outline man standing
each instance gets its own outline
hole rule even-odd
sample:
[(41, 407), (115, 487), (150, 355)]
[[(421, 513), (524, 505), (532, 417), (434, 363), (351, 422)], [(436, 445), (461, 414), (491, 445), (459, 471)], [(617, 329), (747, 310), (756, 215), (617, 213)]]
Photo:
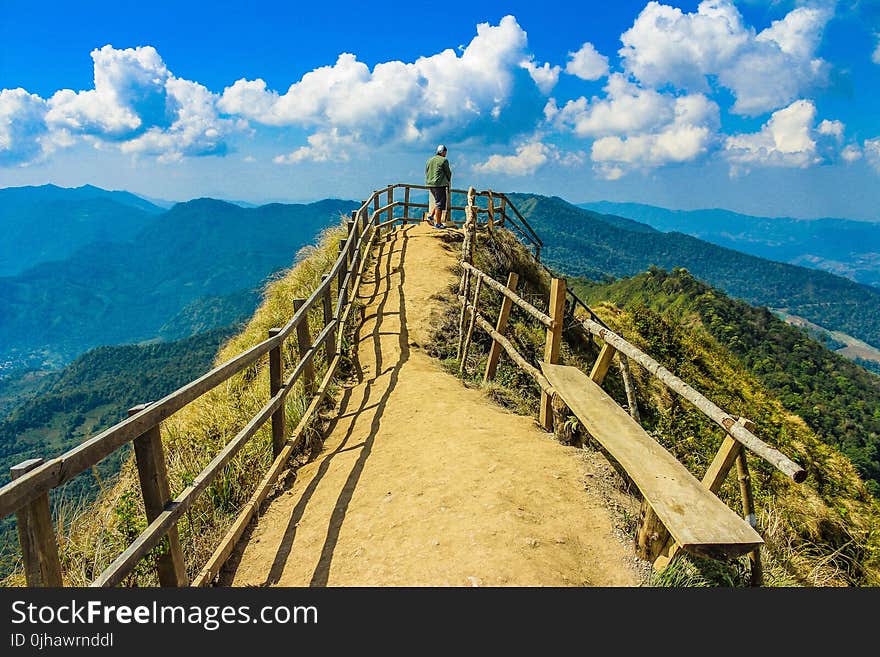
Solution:
[(436, 154), (427, 161), (425, 173), (426, 179), (425, 184), (429, 189), (433, 210), (433, 227), (438, 228), (445, 228), (442, 222), (443, 212), (448, 208), (447, 187), (451, 184), (452, 173), (449, 163), (446, 158), (447, 150), (444, 144), (439, 144), (436, 150)]

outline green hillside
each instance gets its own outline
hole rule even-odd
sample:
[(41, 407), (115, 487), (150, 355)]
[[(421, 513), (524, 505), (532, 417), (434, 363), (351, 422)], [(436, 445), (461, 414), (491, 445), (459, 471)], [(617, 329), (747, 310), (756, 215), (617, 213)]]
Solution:
[[(175, 337), (192, 334), (196, 328), (214, 328), (204, 318), (215, 315), (222, 321), (252, 313), (255, 305), (243, 306), (242, 300), (253, 300), (250, 291), (263, 285), (272, 274), (288, 264), (293, 253), (313, 241), (317, 233), (357, 205), (351, 201), (327, 200), (305, 205), (273, 204), (250, 209), (211, 199), (200, 199), (178, 205), (152, 219), (131, 241), (87, 245), (65, 261), (40, 264), (15, 277), (0, 278), (0, 346), (0, 362), (6, 357), (24, 361), (36, 351), (45, 360), (53, 354), (67, 360), (97, 345), (139, 342), (157, 337), (163, 331)], [(182, 323), (189, 314), (194, 320), (188, 327)], [(218, 304), (218, 296), (227, 298)]]
[[(756, 435), (803, 465), (809, 477), (798, 485), (756, 456), (749, 457), (758, 516), (758, 528), (767, 543), (762, 551), (766, 586), (878, 585), (880, 578), (880, 503), (868, 490), (850, 460), (782, 404), (777, 393), (746, 365), (741, 357), (713, 335), (697, 313), (687, 310), (693, 306), (689, 285), (681, 289), (641, 276), (609, 286), (591, 285), (586, 291), (571, 278), (570, 283), (591, 295), (590, 305), (609, 326), (728, 412), (748, 417), (757, 424)], [(722, 442), (723, 433), (718, 426), (631, 360), (642, 426), (699, 478), (703, 475)], [(484, 386), (481, 381), (491, 340), (482, 330), (473, 334), (465, 380), (517, 413), (536, 415), (540, 390), (532, 379), (503, 355), (494, 382)], [(518, 292), (535, 303), (546, 304), (550, 279), (508, 232), (496, 231), (492, 237), (479, 234), (474, 264), (500, 281), (512, 270), (520, 274)], [(742, 561), (726, 563), (685, 558), (651, 582), (666, 586), (745, 585), (750, 568)], [(443, 321), (438, 322), (427, 352), (441, 359), (451, 371), (458, 375), (457, 338), (460, 305), (450, 290)], [(536, 367), (544, 355), (545, 331), (514, 306), (506, 334), (519, 352)], [(572, 318), (566, 318), (560, 361), (588, 372), (599, 352), (601, 341), (589, 337)], [(628, 402), (616, 365), (602, 385), (622, 407)], [(737, 477), (731, 474), (720, 491), (721, 498), (734, 510), (741, 510)], [(483, 292), (480, 301), (481, 313), (490, 318), (497, 316), (501, 295)], [(633, 540), (638, 516), (616, 507), (619, 527)], [(626, 283), (634, 301), (622, 309), (610, 302)], [(772, 332), (756, 331), (753, 342), (772, 351)], [(825, 372), (803, 373), (804, 384), (820, 388)], [(780, 331), (793, 331), (810, 346), (813, 340), (777, 320)], [(735, 309), (747, 306), (715, 292), (718, 298)], [(574, 422), (575, 435), (590, 445), (589, 438)], [(842, 363), (867, 376), (853, 364)], [(861, 398), (868, 407), (870, 394)], [(622, 484), (624, 494), (634, 492)]]
[[(0, 423), (0, 486), (8, 481), (10, 466), (30, 458), (54, 457), (92, 435), (124, 418), (127, 410), (136, 404), (158, 399), (209, 370), (219, 346), (233, 333), (233, 327), (225, 327), (175, 342), (97, 348), (82, 355), (58, 373), (45, 377), (31, 397), (17, 405)], [(91, 473), (85, 473), (65, 486), (62, 493), (68, 501), (92, 498), (98, 489), (98, 481)], [(104, 479), (115, 475), (128, 450), (121, 450), (99, 464), (98, 476)], [(17, 545), (11, 534), (14, 518), (10, 515), (0, 525), (0, 543), (11, 546)], [(0, 576), (3, 572), (5, 553), (0, 550)]]
[(669, 273), (656, 268), (634, 277), (603, 285), (584, 283), (575, 285), (589, 303), (610, 301), (628, 310), (646, 308), (672, 318), (680, 325), (698, 324), (728, 350), (778, 398), (785, 408), (803, 418), (822, 440), (836, 447), (852, 460), (874, 495), (880, 495), (880, 378), (845, 358), (831, 351), (803, 330), (790, 326), (763, 307), (755, 307), (734, 299), (698, 280), (685, 270), (679, 269)]
[(786, 310), (830, 329), (843, 331), (875, 346), (880, 345), (880, 289), (857, 283), (829, 273), (763, 259), (719, 246), (679, 233), (662, 233), (649, 229), (627, 229), (619, 217), (610, 217), (574, 206), (556, 197), (514, 194), (513, 200), (545, 242), (544, 258), (547, 263), (571, 274), (601, 280), (608, 275), (615, 277), (635, 275), (653, 265), (666, 269), (685, 267), (696, 276), (730, 295), (752, 303)]

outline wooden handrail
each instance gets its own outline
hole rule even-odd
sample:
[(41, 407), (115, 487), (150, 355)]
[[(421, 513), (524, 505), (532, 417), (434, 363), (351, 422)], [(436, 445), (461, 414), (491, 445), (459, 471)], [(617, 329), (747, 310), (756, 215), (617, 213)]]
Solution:
[(590, 319), (582, 319), (581, 323), (586, 329), (641, 365), (670, 389), (693, 404), (698, 410), (721, 426), (728, 434), (750, 450), (778, 469), (796, 482), (802, 482), (806, 477), (806, 471), (798, 464), (754, 435), (733, 417), (665, 368), (655, 360), (614, 332)]
[[(407, 216), (409, 209), (426, 205), (410, 201), (410, 189), (428, 190), (427, 186), (396, 183), (375, 191), (353, 212), (346, 244), (323, 279), (283, 326), (269, 337), (118, 423), (55, 458), (49, 460), (0, 488), (0, 518), (16, 512), (40, 496), (69, 481), (121, 447), (156, 427), (183, 407), (281, 347), (286, 339), (299, 334), (311, 311), (320, 305), (324, 310), (324, 328), (306, 349), (300, 339), (300, 359), (286, 378), (283, 385), (237, 435), (214, 458), (189, 487), (168, 504), (165, 509), (99, 577), (93, 585), (104, 586), (119, 583), (145, 554), (159, 542), (225, 465), (283, 403), (293, 385), (311, 364), (320, 348), (335, 341), (335, 350), (326, 349), (328, 361), (338, 364), (345, 326), (354, 305), (349, 295), (360, 286), (367, 260), (366, 254), (372, 247), (381, 227), (411, 218), (393, 218), (393, 209), (402, 205)], [(537, 255), (542, 244), (536, 233), (504, 194), (489, 190), (476, 193), (494, 205), (494, 197), (501, 200), (502, 206), (491, 208), (497, 219), (509, 221), (509, 225), (535, 246)], [(551, 318), (518, 297), (511, 300), (547, 327), (552, 325)], [(331, 315), (327, 309), (332, 289), (341, 280), (340, 297)], [(506, 288), (483, 272), (476, 271), (486, 285), (507, 294)], [(405, 201), (392, 201), (395, 188), (406, 188)], [(507, 350), (513, 346), (500, 335), (499, 343)], [(465, 190), (450, 188), (450, 194), (468, 194)], [(391, 218), (382, 224), (378, 219), (384, 212)], [(518, 220), (506, 214), (505, 205), (509, 206)], [(465, 206), (450, 205), (449, 210), (466, 210)], [(473, 208), (478, 212), (490, 214), (489, 208)], [(379, 207), (383, 194), (389, 202)]]
[(553, 320), (547, 315), (536, 308), (504, 285), (472, 265), (466, 262), (461, 263), (463, 268), (470, 271), (481, 279), (492, 289), (502, 294), (547, 328), (553, 328)]

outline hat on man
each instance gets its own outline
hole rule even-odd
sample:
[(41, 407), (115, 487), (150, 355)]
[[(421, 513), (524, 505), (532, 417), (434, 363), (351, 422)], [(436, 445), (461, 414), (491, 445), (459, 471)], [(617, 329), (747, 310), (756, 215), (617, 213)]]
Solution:
[(437, 146), (436, 152), (437, 154), (441, 154), (445, 151), (447, 150), (445, 146), (446, 145), (441, 144)]

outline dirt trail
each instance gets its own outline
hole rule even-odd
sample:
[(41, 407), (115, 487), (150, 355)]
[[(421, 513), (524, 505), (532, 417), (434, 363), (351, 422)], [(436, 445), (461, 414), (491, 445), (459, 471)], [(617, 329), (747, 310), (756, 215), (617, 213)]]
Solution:
[(299, 469), (293, 486), (272, 501), (236, 557), (234, 570), (225, 577), (224, 584), (302, 586), (636, 585), (631, 551), (613, 536), (611, 519), (598, 494), (585, 488), (588, 466), (578, 449), (562, 446), (536, 427), (534, 421), (505, 411), (442, 370), (419, 346), (427, 341), (438, 302), (431, 298), (454, 280), (455, 252), (440, 239), (439, 232), (423, 224), (395, 231), (377, 246), (377, 258), (359, 292), (367, 307), (359, 335), (360, 381), (343, 389), (322, 453)]

